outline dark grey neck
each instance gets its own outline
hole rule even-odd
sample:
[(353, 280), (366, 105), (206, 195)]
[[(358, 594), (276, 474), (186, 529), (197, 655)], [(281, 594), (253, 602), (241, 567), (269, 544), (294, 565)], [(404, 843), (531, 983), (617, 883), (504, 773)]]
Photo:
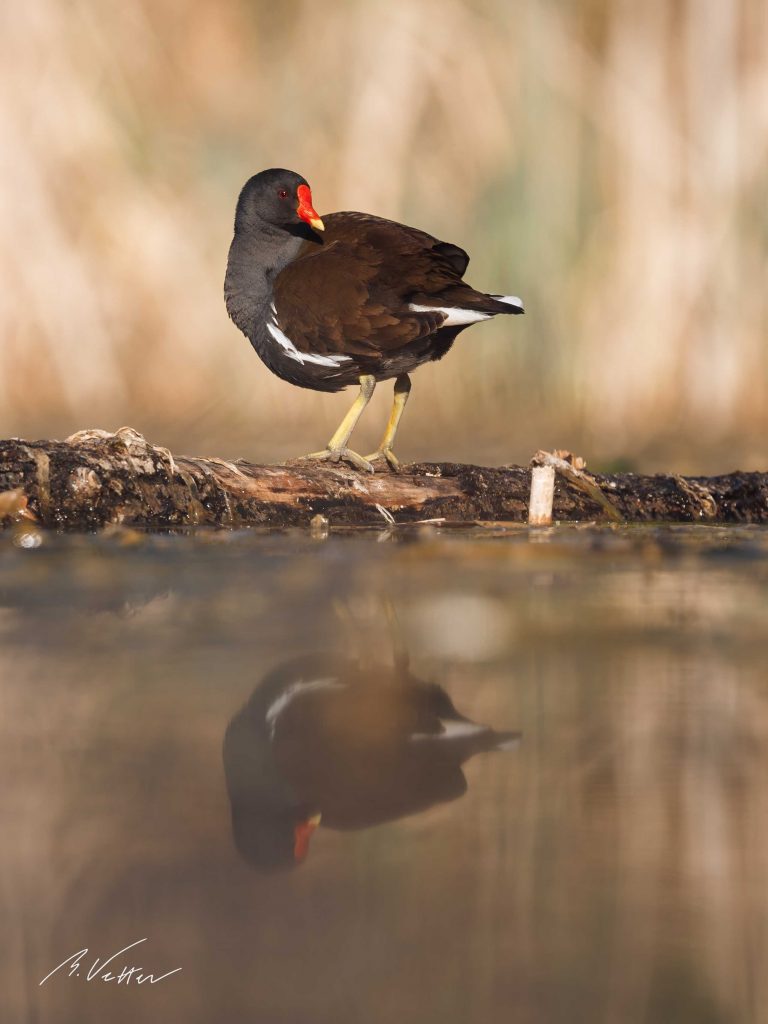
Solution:
[(272, 300), (274, 281), (282, 269), (295, 259), (304, 241), (309, 238), (320, 241), (311, 229), (296, 231), (280, 229), (260, 221), (243, 225), (237, 224), (229, 252), (224, 291), (227, 309), (233, 321), (251, 339), (264, 318), (264, 312)]

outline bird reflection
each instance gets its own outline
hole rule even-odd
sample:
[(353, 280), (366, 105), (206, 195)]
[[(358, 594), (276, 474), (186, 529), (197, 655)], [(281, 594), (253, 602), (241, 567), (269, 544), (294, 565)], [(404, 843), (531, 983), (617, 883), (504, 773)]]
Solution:
[(306, 858), (312, 833), (319, 826), (342, 830), (360, 829), (416, 813), (461, 796), (468, 786), (461, 767), (471, 756), (488, 751), (513, 749), (521, 735), (477, 725), (458, 712), (444, 688), (412, 676), (403, 658), (393, 667), (329, 655), (306, 655), (283, 663), (265, 676), (225, 731), (223, 755), (235, 843), (244, 860), (265, 870), (293, 867)]

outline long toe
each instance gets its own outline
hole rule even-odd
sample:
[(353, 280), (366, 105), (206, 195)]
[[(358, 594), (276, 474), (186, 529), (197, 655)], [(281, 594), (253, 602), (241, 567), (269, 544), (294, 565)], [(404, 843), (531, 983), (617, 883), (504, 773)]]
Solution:
[(328, 448), (322, 451), (308, 454), (305, 458), (320, 461), (328, 461), (337, 462), (342, 460), (348, 463), (358, 470), (370, 473), (374, 473), (374, 466), (369, 461), (350, 449), (343, 446), (343, 448)]
[(374, 464), (384, 459), (392, 471), (396, 473), (400, 472), (401, 468), (401, 463), (390, 448), (381, 448), (374, 453), (365, 457), (368, 462)]

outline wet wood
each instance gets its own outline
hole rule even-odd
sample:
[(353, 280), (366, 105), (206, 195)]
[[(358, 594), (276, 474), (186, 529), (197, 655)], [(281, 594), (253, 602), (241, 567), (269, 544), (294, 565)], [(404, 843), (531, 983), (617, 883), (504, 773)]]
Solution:
[[(407, 465), (399, 476), (387, 470), (372, 476), (343, 465), (299, 461), (278, 466), (178, 456), (153, 445), (128, 427), (114, 434), (85, 430), (64, 441), (0, 440), (0, 493), (17, 491), (3, 518), (6, 525), (23, 512), (46, 527), (67, 530), (96, 530), (115, 523), (161, 529), (197, 526), (311, 527), (327, 519), (331, 525), (409, 523), (438, 519), (449, 522), (496, 521), (527, 522), (531, 469), (514, 466), (494, 468), (448, 463)], [(591, 493), (562, 473), (557, 473), (554, 500), (555, 521), (610, 520), (609, 508), (626, 522), (661, 521), (720, 523), (768, 523), (768, 474), (736, 472), (714, 478), (624, 474), (588, 477), (600, 494)]]

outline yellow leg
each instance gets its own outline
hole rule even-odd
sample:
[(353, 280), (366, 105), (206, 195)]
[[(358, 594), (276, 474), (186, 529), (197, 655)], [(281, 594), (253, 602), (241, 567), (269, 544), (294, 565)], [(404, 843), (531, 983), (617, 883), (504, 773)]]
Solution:
[(393, 405), (384, 435), (377, 451), (366, 458), (370, 463), (380, 458), (384, 458), (392, 469), (396, 472), (400, 470), (400, 464), (392, 449), (394, 441), (402, 415), (410, 393), (411, 388), (410, 377), (406, 374), (401, 374), (396, 380), (394, 387), (394, 394)]
[(368, 472), (375, 472), (371, 463), (347, 447), (349, 439), (362, 413), (370, 400), (376, 384), (375, 377), (371, 375), (362, 375), (360, 379), (360, 392), (336, 431), (330, 440), (326, 449), (319, 452), (312, 453), (306, 457), (318, 460), (338, 461), (343, 459), (355, 467)]

